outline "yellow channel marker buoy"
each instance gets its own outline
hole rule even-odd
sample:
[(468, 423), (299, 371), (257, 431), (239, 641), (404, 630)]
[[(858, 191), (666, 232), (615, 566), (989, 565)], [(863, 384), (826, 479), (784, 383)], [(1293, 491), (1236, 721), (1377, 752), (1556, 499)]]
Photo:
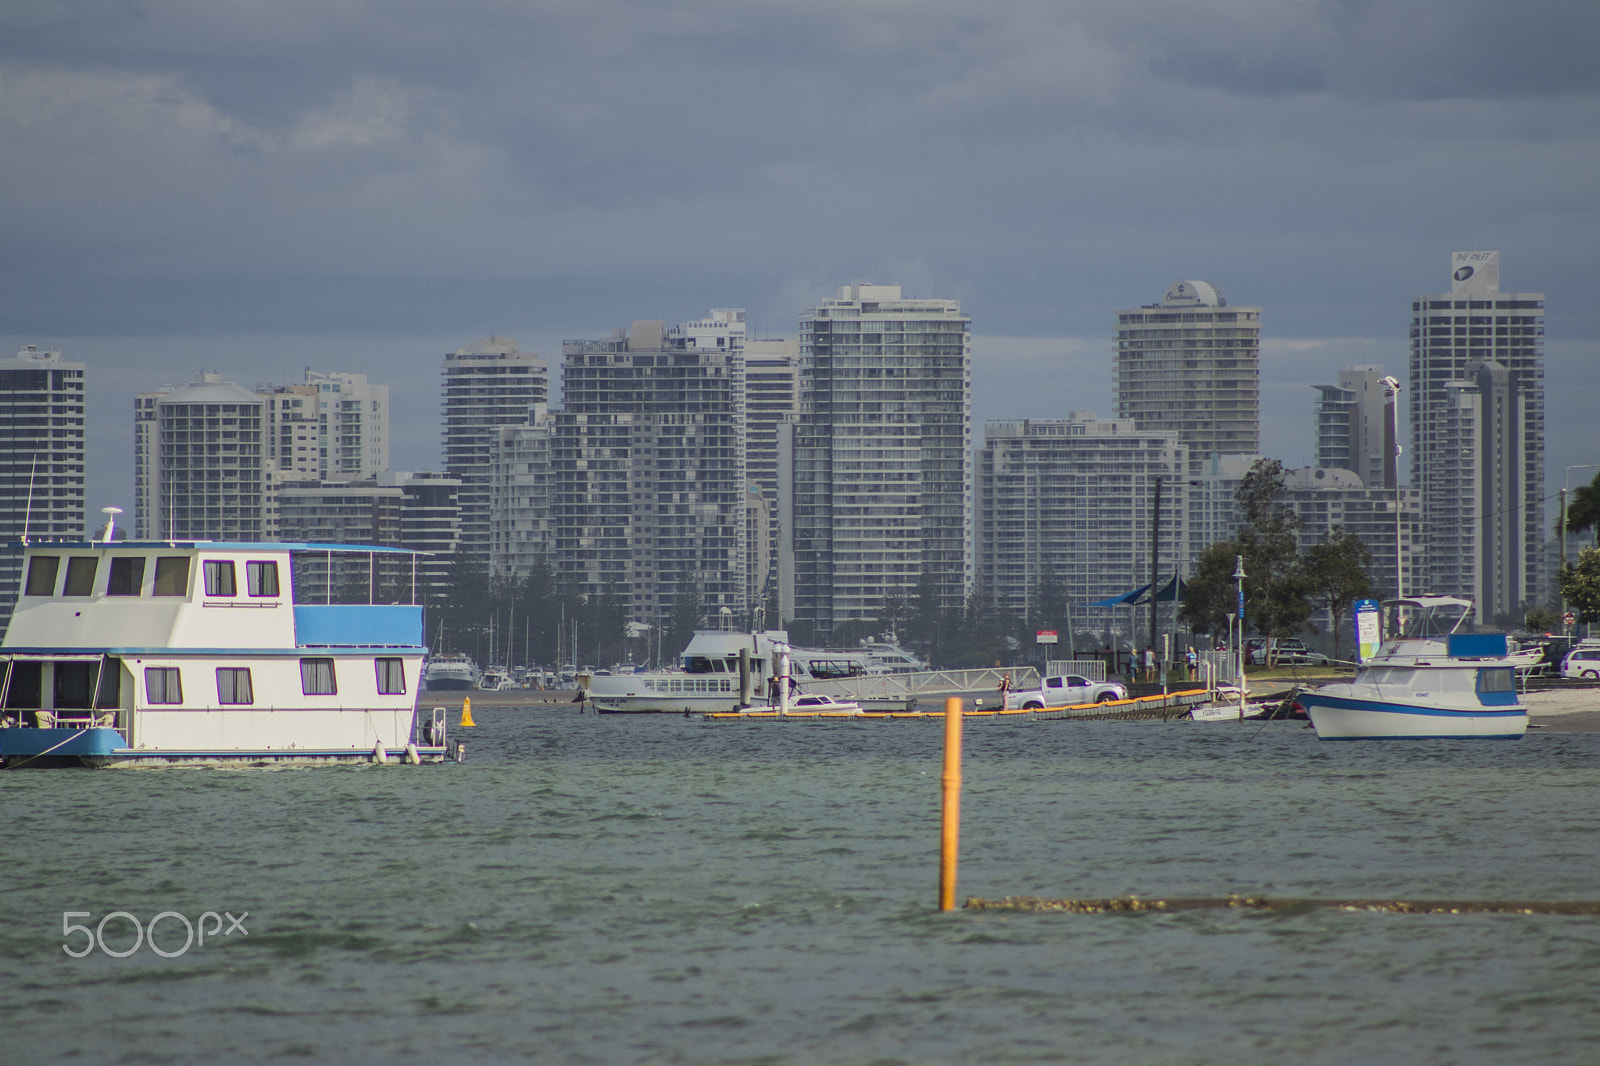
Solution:
[(472, 717), (471, 710), (470, 697), (464, 697), (460, 727), (474, 727), (475, 723)]

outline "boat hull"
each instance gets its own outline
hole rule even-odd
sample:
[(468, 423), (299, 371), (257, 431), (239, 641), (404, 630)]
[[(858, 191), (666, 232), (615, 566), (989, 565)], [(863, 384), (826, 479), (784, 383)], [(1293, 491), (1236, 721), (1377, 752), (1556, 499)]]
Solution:
[(1517, 706), (1454, 709), (1410, 703), (1386, 702), (1313, 692), (1302, 693), (1297, 699), (1305, 708), (1319, 738), (1329, 740), (1364, 739), (1519, 739), (1525, 735), (1528, 722), (1527, 707)]
[[(253, 750), (153, 749), (131, 749), (118, 729), (96, 728), (0, 728), (0, 762), (7, 766), (39, 768), (86, 766), (95, 768), (170, 765), (261, 765), (268, 764), (301, 765), (374, 762), (373, 748), (284, 748)], [(447, 746), (418, 744), (415, 748), (417, 762), (443, 762), (450, 756)], [(404, 748), (385, 748), (386, 762), (401, 762), (408, 758)]]

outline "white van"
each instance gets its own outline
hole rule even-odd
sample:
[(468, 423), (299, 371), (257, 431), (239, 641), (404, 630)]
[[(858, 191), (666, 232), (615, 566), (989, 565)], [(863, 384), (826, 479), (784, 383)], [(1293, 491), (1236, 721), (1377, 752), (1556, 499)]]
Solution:
[(1592, 680), (1600, 680), (1600, 646), (1578, 646), (1568, 653), (1561, 666), (1561, 677), (1579, 677)]

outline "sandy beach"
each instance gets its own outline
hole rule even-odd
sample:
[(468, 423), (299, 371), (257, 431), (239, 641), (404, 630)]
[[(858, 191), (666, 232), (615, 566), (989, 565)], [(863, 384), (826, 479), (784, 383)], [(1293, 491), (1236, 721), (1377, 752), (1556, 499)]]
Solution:
[(1571, 690), (1534, 692), (1526, 694), (1524, 700), (1529, 710), (1531, 728), (1554, 732), (1600, 732), (1600, 687)]

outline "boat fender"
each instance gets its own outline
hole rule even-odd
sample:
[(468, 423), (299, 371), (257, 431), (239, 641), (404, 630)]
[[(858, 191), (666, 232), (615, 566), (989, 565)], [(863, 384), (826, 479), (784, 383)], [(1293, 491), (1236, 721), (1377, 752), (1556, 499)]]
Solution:
[(387, 764), (388, 760), (388, 755), (385, 747), (380, 740), (375, 745), (371, 757), (373, 764)]
[(414, 765), (419, 765), (421, 761), (419, 751), (414, 743), (408, 743), (405, 749), (404, 760), (407, 764)]

